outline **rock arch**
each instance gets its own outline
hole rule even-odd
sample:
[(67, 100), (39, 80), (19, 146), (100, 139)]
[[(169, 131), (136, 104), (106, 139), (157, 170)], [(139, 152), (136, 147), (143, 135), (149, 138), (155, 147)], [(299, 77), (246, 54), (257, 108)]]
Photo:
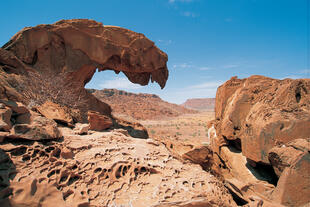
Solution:
[[(82, 19), (74, 19), (72, 20), (62, 20), (53, 24), (39, 25), (35, 27), (29, 27), (25, 28), (12, 37), (10, 41), (3, 46), (0, 50), (0, 61), (2, 77), (2, 88), (0, 91), (10, 92), (11, 99), (16, 99), (27, 104), (31, 103), (40, 104), (48, 100), (77, 109), (82, 114), (74, 116), (80, 121), (86, 121), (85, 113), (89, 110), (94, 110), (106, 115), (111, 115), (111, 109), (107, 104), (103, 103), (86, 91), (84, 87), (91, 79), (98, 67), (98, 71), (113, 70), (117, 73), (123, 72), (131, 82), (146, 85), (150, 82), (148, 81), (157, 82), (163, 89), (168, 78), (168, 70), (166, 64), (168, 59), (167, 55), (155, 46), (153, 42), (148, 39), (142, 34), (131, 31), (123, 28), (112, 26), (105, 26), (101, 23), (92, 20)], [(7, 94), (1, 98), (9, 98)], [(18, 84), (9, 84), (10, 81)]]

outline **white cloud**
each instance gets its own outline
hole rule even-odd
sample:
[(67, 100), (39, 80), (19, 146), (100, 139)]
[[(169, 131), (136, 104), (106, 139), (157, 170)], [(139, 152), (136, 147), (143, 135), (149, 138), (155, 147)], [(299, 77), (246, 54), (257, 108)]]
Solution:
[(137, 84), (131, 83), (127, 78), (123, 77), (117, 77), (114, 79), (108, 80), (103, 83), (99, 85), (102, 88), (113, 88), (127, 90), (139, 89), (143, 87), (142, 86)]
[(178, 2), (191, 2), (194, 0), (168, 0), (168, 2), (172, 4)]
[(229, 65), (225, 65), (222, 67), (228, 69), (231, 68), (236, 68), (240, 66), (241, 65), (235, 64), (227, 64)]
[(181, 69), (191, 68), (195, 67), (191, 64), (187, 63), (182, 63), (180, 64), (174, 64), (172, 67), (175, 69)]
[(213, 68), (209, 67), (199, 67), (199, 70), (206, 71), (207, 70), (211, 70)]
[(187, 87), (190, 89), (218, 89), (216, 88), (224, 83), (223, 81), (209, 81), (211, 82), (206, 82), (199, 84), (194, 85)]
[(293, 73), (287, 74), (281, 77), (281, 76), (277, 78), (281, 79), (285, 79), (288, 78), (293, 79), (297, 79), (310, 78), (310, 69), (302, 69), (304, 70), (300, 70)]
[(190, 17), (194, 18), (199, 16), (199, 15), (193, 12), (187, 11), (185, 12), (181, 12), (181, 15), (186, 17)]
[(174, 91), (172, 96), (171, 94), (163, 96), (164, 100), (165, 98), (169, 101), (180, 104), (183, 103), (186, 99), (193, 98), (215, 98), (216, 94), (217, 88), (225, 82), (223, 81), (220, 80), (216, 81), (212, 81), (194, 85), (183, 88), (180, 88), (178, 91)]
[(165, 40), (159, 39), (158, 42), (163, 45), (168, 45), (172, 44), (172, 40)]
[(300, 71), (299, 70), (299, 74), (310, 74), (310, 69), (305, 69)]
[(282, 79), (281, 80), (289, 78), (290, 79), (299, 79), (303, 77), (296, 75), (287, 75), (289, 76), (285, 76), (278, 79)]
[(198, 66), (194, 65), (190, 62), (191, 63), (185, 63), (175, 64), (171, 67), (174, 69), (196, 69), (204, 71), (213, 69), (213, 68), (205, 66)]

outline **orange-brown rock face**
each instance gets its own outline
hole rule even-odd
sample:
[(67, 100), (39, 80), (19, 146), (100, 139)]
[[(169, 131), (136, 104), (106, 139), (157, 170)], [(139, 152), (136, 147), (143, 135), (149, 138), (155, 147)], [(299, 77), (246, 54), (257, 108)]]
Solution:
[(310, 150), (310, 138), (308, 139), (297, 139), (285, 145), (273, 148), (269, 154), (269, 159), (275, 169), (275, 170), (280, 177), (277, 188), (275, 190), (272, 195), (273, 199), (286, 206), (306, 206), (310, 204)]
[(52, 102), (47, 101), (42, 105), (36, 108), (39, 112), (41, 114), (47, 118), (52, 119), (59, 122), (69, 125), (73, 124), (73, 120), (70, 114), (70, 110), (69, 109), (65, 107), (61, 107), (61, 106)]
[(111, 111), (109, 106), (103, 103), (87, 92), (84, 88), (85, 84), (90, 81), (97, 68), (101, 71), (111, 69), (117, 73), (122, 72), (126, 75), (131, 82), (143, 85), (147, 85), (150, 79), (156, 82), (163, 88), (168, 77), (168, 71), (166, 65), (167, 59), (167, 55), (158, 49), (153, 42), (149, 40), (143, 35), (123, 28), (110, 26), (104, 26), (100, 23), (91, 20), (81, 19), (63, 20), (50, 25), (39, 25), (35, 27), (28, 27), (19, 32), (7, 43), (0, 49), (1, 77), (0, 98), (4, 98), (12, 100), (18, 100), (28, 104), (42, 104), (47, 100), (57, 103), (61, 105), (65, 105), (82, 110), (83, 121), (86, 121), (86, 111), (93, 110), (109, 116)]
[(108, 117), (104, 115), (99, 114), (98, 112), (90, 111), (89, 110), (88, 115), (89, 129), (92, 130), (101, 131), (110, 128), (113, 124), (111, 118)]
[(48, 139), (54, 139), (59, 138), (62, 136), (59, 130), (58, 130), (56, 122), (52, 120), (42, 116), (36, 112), (28, 110), (24, 105), (18, 102), (2, 100), (0, 99), (1, 108), (0, 111), (0, 142), (4, 137), (15, 139), (39, 140)]
[(0, 182), (0, 207), (8, 203), (19, 204), (28, 204), (28, 206), (41, 206), (45, 207), (54, 206), (123, 206), (145, 207), (154, 206), (198, 206), (214, 206), (231, 207), (236, 206), (227, 190), (224, 186), (216, 177), (205, 171), (198, 165), (190, 163), (184, 163), (174, 157), (163, 144), (151, 139), (135, 139), (118, 130), (107, 132), (95, 132), (91, 135), (77, 136), (70, 128), (62, 128), (64, 139), (59, 141), (23, 143), (17, 142), (13, 144), (6, 142), (1, 144), (0, 155)]
[(297, 138), (305, 138), (309, 137), (310, 131), (310, 79), (306, 79), (290, 80), (292, 79), (278, 80), (260, 76), (253, 76), (246, 79), (241, 79), (233, 78), (218, 88), (216, 99), (216, 104), (217, 134), (219, 139), (232, 140), (241, 140), (242, 154), (254, 161), (269, 164), (268, 157), (268, 153), (270, 149), (278, 144), (285, 143)]
[(234, 77), (218, 88), (216, 99), (216, 119), (213, 123), (217, 133), (211, 136), (211, 143), (214, 154), (214, 161), (217, 165), (217, 169), (225, 180), (227, 186), (239, 200), (252, 206), (304, 206), (309, 205), (309, 195), (310, 189), (309, 172), (310, 168), (309, 149), (310, 119), (310, 79), (301, 79), (295, 80), (289, 79), (279, 80), (258, 76), (253, 76), (246, 79), (238, 79)]

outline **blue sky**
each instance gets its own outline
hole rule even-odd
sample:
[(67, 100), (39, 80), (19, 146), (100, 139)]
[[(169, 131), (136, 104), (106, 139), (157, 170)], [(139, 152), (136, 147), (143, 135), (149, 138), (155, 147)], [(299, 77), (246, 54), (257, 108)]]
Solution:
[(5, 44), (13, 35), (24, 27), (40, 24), (53, 23), (61, 19), (84, 18), (93, 19), (107, 25), (114, 25), (124, 27), (144, 34), (150, 39), (155, 42), (157, 46), (168, 54), (169, 79), (163, 91), (156, 83), (144, 87), (128, 82), (124, 75), (117, 75), (110, 71), (101, 72), (96, 74), (87, 87), (92, 88), (116, 88), (138, 93), (155, 93), (165, 100), (176, 103), (182, 103), (188, 98), (215, 97), (216, 88), (231, 77), (236, 76), (243, 78), (256, 74), (282, 79), (287, 78), (310, 78), (309, 55), (309, 0), (129, 0), (114, 0), (64, 1), (56, 0), (44, 1), (13, 0), (1, 2), (0, 24), (1, 28), (0, 37), (0, 45)]

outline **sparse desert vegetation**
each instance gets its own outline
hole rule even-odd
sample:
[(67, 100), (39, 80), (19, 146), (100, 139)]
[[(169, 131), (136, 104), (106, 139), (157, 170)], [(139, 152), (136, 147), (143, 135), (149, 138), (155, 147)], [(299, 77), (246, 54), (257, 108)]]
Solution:
[(165, 118), (161, 120), (148, 120), (140, 121), (151, 133), (151, 137), (155, 139), (164, 139), (177, 140), (186, 142), (197, 143), (202, 143), (209, 142), (207, 135), (207, 129), (208, 131), (207, 122), (208, 122), (214, 119), (214, 111), (200, 111), (202, 112), (191, 114), (184, 114), (177, 117), (169, 118)]

